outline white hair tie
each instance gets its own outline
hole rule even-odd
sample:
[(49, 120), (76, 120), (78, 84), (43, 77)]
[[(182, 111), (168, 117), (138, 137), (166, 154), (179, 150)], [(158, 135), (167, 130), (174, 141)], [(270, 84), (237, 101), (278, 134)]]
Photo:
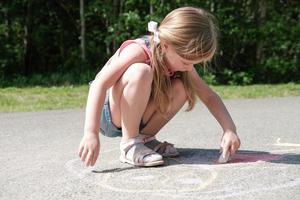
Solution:
[(158, 23), (154, 21), (150, 21), (148, 24), (148, 31), (153, 33), (154, 35), (154, 42), (159, 43), (160, 43), (159, 34), (158, 27), (157, 29)]

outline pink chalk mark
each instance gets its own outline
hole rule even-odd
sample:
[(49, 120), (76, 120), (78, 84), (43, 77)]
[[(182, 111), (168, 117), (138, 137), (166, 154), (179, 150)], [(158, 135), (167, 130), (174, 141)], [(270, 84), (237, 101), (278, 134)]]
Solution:
[[(283, 156), (284, 155), (272, 154), (235, 154), (234, 156), (230, 158), (230, 160), (226, 163), (249, 163), (261, 161), (265, 161), (278, 160), (282, 158)], [(217, 160), (213, 162), (215, 164), (219, 164)], [(226, 164), (225, 162), (224, 164)]]

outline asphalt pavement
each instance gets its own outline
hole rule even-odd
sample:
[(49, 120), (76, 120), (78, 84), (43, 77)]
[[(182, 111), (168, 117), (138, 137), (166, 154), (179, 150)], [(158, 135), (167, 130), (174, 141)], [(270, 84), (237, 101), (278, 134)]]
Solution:
[(116, 199), (202, 199), (247, 199), (300, 200), (300, 97), (283, 98), (252, 99), (242, 100), (228, 100), (224, 101), (237, 126), (238, 133), (242, 142), (241, 148), (228, 164), (217, 164), (219, 153), (219, 148), (222, 131), (219, 125), (202, 103), (198, 103), (192, 112), (181, 111), (159, 132), (158, 139), (172, 143), (177, 147), (180, 153), (180, 157), (165, 159), (165, 166), (148, 168), (136, 167), (119, 162), (119, 146), (120, 138), (107, 138), (101, 135), (101, 153), (95, 167), (85, 168), (77, 156), (77, 148), (83, 133), (84, 113), (83, 109), (20, 113), (0, 113), (0, 200), (6, 200), (75, 199), (103, 199), (107, 200)]

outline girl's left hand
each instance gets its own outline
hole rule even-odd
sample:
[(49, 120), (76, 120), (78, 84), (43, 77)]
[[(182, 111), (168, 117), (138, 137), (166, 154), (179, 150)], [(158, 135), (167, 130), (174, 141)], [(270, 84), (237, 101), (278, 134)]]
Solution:
[(234, 155), (236, 151), (240, 146), (241, 143), (239, 138), (237, 134), (234, 132), (230, 131), (225, 131), (221, 140), (221, 151), (225, 156), (229, 151), (229, 155), (232, 156)]

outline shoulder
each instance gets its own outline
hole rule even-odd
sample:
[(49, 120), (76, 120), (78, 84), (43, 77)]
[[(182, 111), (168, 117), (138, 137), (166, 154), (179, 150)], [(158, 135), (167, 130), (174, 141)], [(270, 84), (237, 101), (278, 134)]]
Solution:
[(124, 59), (129, 60), (127, 59), (132, 59), (136, 62), (143, 62), (147, 63), (148, 59), (149, 59), (148, 52), (145, 52), (145, 49), (143, 45), (140, 41), (140, 39), (135, 39), (137, 40), (128, 40), (122, 43), (122, 44), (119, 49), (117, 54), (119, 59)]
[(106, 89), (112, 86), (122, 75), (128, 68), (130, 66), (136, 63), (146, 63), (145, 60), (145, 56), (142, 48), (137, 44), (133, 42), (129, 43), (122, 47), (122, 46), (118, 49), (108, 62), (104, 66), (97, 75), (96, 78), (103, 84)]

